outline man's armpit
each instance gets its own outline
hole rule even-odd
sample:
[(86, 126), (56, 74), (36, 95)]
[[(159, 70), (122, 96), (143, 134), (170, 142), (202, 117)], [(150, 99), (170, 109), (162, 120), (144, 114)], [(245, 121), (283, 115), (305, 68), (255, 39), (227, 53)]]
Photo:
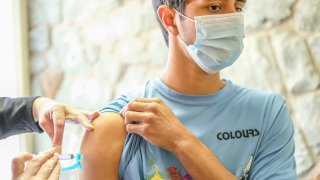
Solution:
[(84, 136), (81, 147), (81, 152), (84, 156), (83, 161), (83, 169), (80, 174), (81, 179), (93, 179), (97, 180), (102, 179), (119, 179), (118, 172), (119, 163), (125, 140), (127, 134), (124, 123), (123, 119), (120, 115), (116, 113), (109, 113), (103, 113), (92, 123), (94, 127), (94, 131), (87, 131)]

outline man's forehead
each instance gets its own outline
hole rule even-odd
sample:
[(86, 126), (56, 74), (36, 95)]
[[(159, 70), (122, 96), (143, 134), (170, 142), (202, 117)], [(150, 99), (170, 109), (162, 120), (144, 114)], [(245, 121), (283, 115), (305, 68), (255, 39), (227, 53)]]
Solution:
[[(247, 0), (236, 0), (236, 2), (241, 2), (246, 3)], [(212, 2), (217, 0), (203, 0), (201, 1), (208, 2)], [(222, 0), (225, 1), (230, 1), (228, 0)]]

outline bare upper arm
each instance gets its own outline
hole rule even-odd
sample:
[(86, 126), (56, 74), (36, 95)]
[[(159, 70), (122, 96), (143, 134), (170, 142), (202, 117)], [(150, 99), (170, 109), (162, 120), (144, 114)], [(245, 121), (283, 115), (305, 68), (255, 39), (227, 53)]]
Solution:
[(93, 123), (94, 127), (94, 131), (91, 132), (87, 131), (84, 136), (81, 147), (81, 153), (84, 154), (83, 163), (83, 168), (80, 174), (80, 179), (92, 179), (96, 180), (103, 179), (119, 179), (118, 170), (119, 163), (125, 139), (127, 135), (123, 119), (120, 115), (116, 113), (109, 113), (102, 113)]

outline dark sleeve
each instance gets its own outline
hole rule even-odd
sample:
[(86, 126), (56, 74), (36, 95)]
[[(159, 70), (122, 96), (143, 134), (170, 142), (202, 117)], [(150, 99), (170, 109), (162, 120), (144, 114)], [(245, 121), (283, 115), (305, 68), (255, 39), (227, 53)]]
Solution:
[(37, 97), (26, 97), (16, 98), (0, 97), (0, 139), (3, 139), (13, 135), (30, 132), (43, 132), (43, 131), (38, 124), (34, 120), (32, 110), (33, 103), (34, 101)]

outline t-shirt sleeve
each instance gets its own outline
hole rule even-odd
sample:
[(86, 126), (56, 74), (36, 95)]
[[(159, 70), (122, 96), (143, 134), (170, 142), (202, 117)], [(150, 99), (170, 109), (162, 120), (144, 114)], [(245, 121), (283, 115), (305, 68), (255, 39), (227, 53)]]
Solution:
[[(119, 173), (120, 179), (123, 179), (124, 174), (129, 163), (131, 159), (135, 154), (138, 150), (140, 142), (141, 142), (142, 138), (140, 135), (134, 134), (128, 134), (127, 138), (126, 139), (123, 151), (121, 157), (119, 168)], [(132, 93), (129, 95), (122, 95), (109, 103), (103, 108), (100, 111), (100, 113), (111, 112), (118, 113), (133, 99), (139, 96), (133, 95), (131, 95)]]
[(286, 102), (279, 96), (274, 96), (270, 101), (267, 106), (265, 114), (265, 118), (264, 131), (263, 130), (261, 141), (255, 154), (255, 156), (251, 171), (249, 175), (249, 179), (270, 180), (275, 179), (288, 180), (292, 180), (297, 179), (296, 169), (296, 165), (294, 157), (295, 147), (293, 138), (294, 134), (294, 128), (293, 124)]
[(100, 113), (108, 112), (112, 112), (119, 113), (123, 108), (124, 107), (129, 103), (132, 98), (126, 95), (121, 95), (121, 96), (115, 99), (109, 103), (104, 107), (100, 110)]

